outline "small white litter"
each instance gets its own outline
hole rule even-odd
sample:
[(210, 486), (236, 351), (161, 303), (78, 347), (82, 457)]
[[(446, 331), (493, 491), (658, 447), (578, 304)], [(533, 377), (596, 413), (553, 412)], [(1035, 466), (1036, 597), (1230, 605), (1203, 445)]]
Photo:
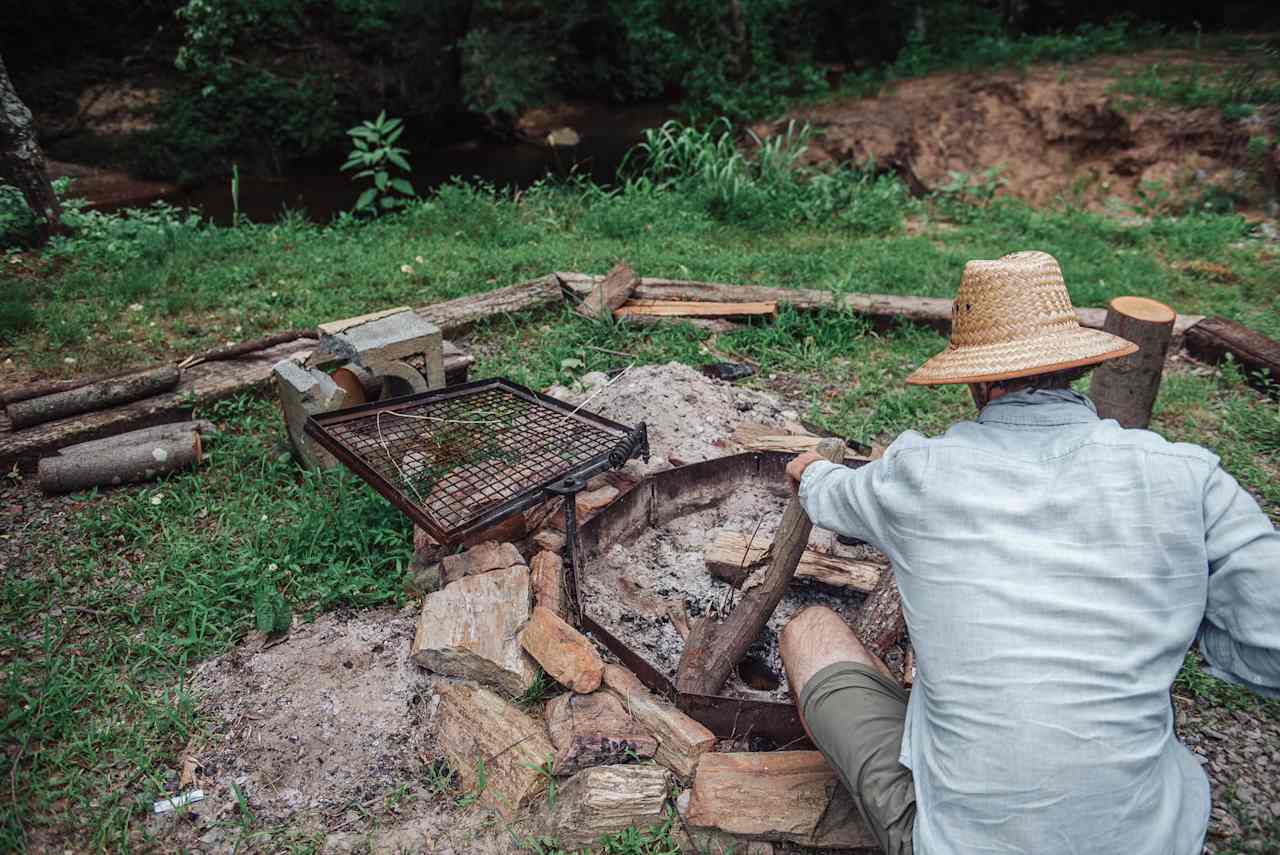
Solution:
[(189, 804), (202, 801), (204, 797), (203, 791), (198, 789), (169, 798), (157, 801), (153, 804), (153, 809), (156, 814), (166, 813)]

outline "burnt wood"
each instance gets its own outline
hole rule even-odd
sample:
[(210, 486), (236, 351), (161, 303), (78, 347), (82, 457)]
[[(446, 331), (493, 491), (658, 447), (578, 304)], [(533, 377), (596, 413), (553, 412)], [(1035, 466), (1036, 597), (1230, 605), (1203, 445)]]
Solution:
[[(774, 538), (772, 560), (755, 586), (749, 580), (743, 585), (745, 593), (724, 622), (716, 624), (708, 616), (693, 626), (677, 670), (677, 687), (683, 693), (712, 694), (719, 690), (747, 649), (756, 638), (784, 596), (809, 540), (812, 524), (796, 495), (788, 503)], [(827, 460), (838, 463), (844, 460), (845, 444), (839, 439), (825, 439), (814, 450)]]

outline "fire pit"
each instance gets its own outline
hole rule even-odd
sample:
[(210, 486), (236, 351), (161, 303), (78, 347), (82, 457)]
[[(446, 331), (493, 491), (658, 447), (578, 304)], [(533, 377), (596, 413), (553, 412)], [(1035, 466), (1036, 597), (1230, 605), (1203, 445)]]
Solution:
[[(718, 696), (677, 692), (673, 683), (684, 642), (679, 624), (686, 614), (693, 621), (706, 614), (725, 615), (738, 594), (730, 584), (706, 572), (703, 552), (717, 530), (743, 531), (764, 546), (770, 543), (788, 497), (783, 474), (790, 455), (775, 453), (747, 453), (720, 458), (653, 474), (580, 528), (584, 562), (578, 574), (578, 597), (582, 611), (582, 626), (654, 690), (675, 698), (679, 707), (723, 738), (762, 737), (776, 746), (797, 744), (804, 736), (778, 655), (777, 633), (790, 617), (808, 605), (827, 605), (851, 621), (864, 598), (859, 594), (796, 581), (754, 644)], [(875, 559), (870, 547), (861, 547), (860, 558)]]

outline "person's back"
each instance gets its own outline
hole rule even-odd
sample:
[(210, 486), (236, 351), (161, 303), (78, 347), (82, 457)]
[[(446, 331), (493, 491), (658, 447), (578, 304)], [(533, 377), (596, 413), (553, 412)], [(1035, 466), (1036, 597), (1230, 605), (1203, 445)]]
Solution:
[(1084, 399), (1071, 393), (1042, 391), (1010, 395), (986, 406), (979, 422), (963, 423), (933, 441), (907, 434), (890, 450), (877, 488), (877, 504), (899, 529), (870, 535), (889, 549), (918, 661), (919, 676), (909, 704), (902, 753), (915, 775), (917, 793), (916, 846), (927, 852), (1018, 851), (1196, 853), (1209, 811), (1207, 779), (1189, 753), (1173, 737), (1169, 688), (1204, 615), (1207, 587), (1203, 493), (1217, 462), (1205, 451), (1099, 421)]
[(1018, 253), (993, 262), (970, 262), (956, 302), (951, 346), (914, 373), (908, 382), (968, 384), (981, 413), (976, 421), (959, 423), (938, 438), (904, 433), (875, 461), (856, 471), (803, 454), (787, 468), (813, 524), (870, 542), (889, 554), (916, 656), (917, 676), (909, 698), (833, 612), (814, 608), (801, 613), (783, 630), (782, 653), (806, 729), (840, 774), (883, 848), (892, 853), (1102, 853), (1195, 855), (1201, 849), (1209, 813), (1209, 781), (1192, 755), (1176, 740), (1169, 692), (1185, 654), (1197, 638), (1209, 672), (1264, 694), (1280, 694), (1280, 533), (1209, 451), (1099, 419), (1092, 403), (1069, 386), (1085, 367), (1134, 352), (1123, 339), (1079, 328), (1055, 260), (1042, 253)]

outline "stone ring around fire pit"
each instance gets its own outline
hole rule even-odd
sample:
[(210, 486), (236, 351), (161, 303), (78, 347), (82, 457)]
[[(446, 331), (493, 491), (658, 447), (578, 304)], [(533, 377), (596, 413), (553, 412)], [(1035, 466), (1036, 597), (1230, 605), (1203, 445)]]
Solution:
[(577, 599), (581, 607), (581, 628), (609, 649), (651, 689), (676, 700), (677, 706), (722, 738), (745, 739), (756, 749), (800, 746), (806, 739), (779, 658), (777, 635), (787, 620), (804, 607), (824, 604), (851, 622), (888, 561), (871, 547), (838, 545), (830, 532), (815, 530), (796, 579), (763, 631), (718, 696), (683, 693), (675, 689), (674, 678), (690, 620), (727, 614), (738, 592), (727, 578), (739, 584), (769, 547), (787, 500), (784, 472), (791, 455), (767, 452), (737, 454), (654, 473), (581, 526), (579, 534), (584, 561), (578, 575)]

